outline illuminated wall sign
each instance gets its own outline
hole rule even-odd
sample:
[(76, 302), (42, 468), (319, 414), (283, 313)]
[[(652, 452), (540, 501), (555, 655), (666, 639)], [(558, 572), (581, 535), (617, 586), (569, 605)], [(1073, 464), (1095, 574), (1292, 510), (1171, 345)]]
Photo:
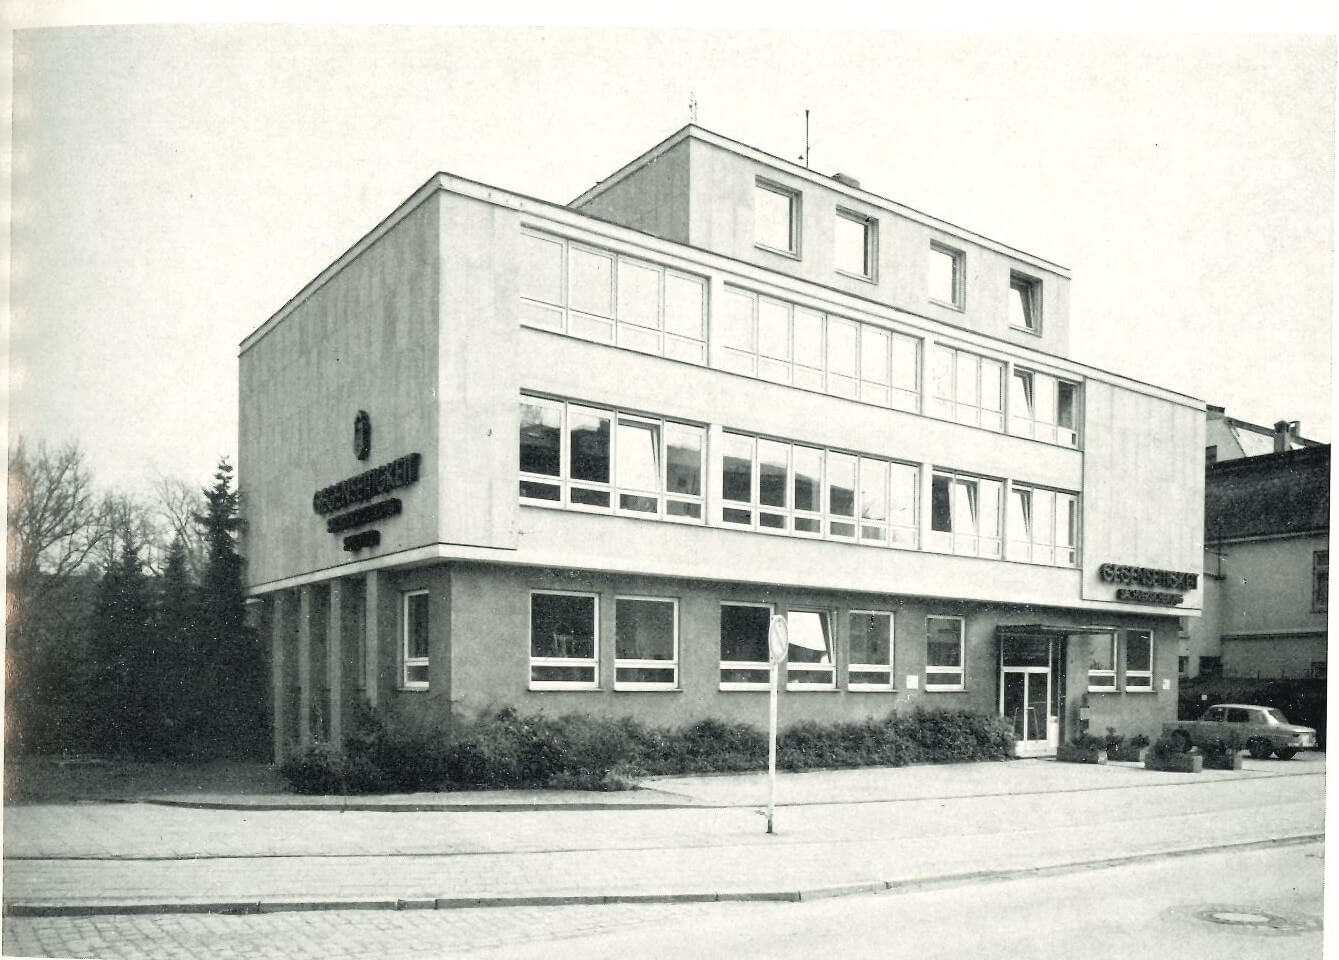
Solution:
[(418, 482), (421, 454), (411, 453), (386, 464), (319, 490), (313, 496), (313, 508), (317, 514), (324, 515), (351, 506), (369, 501), (381, 495)]
[(1151, 588), (1161, 588), (1184, 592), (1198, 588), (1198, 575), (1194, 573), (1164, 570), (1111, 563), (1104, 563), (1098, 568), (1101, 581), (1125, 585), (1117, 587), (1115, 599), (1128, 602), (1162, 605), (1178, 605), (1184, 602), (1184, 597), (1179, 593), (1162, 592)]

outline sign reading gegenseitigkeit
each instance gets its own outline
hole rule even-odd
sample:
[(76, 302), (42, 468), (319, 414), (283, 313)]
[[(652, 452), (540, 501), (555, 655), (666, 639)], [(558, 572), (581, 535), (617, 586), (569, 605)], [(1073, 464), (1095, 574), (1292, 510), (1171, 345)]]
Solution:
[(316, 513), (323, 515), (357, 504), (366, 502), (393, 490), (411, 485), (418, 480), (421, 454), (411, 453), (378, 467), (321, 489), (313, 495), (313, 507)]
[[(1184, 602), (1182, 593), (1198, 588), (1198, 574), (1119, 564), (1109, 562), (1101, 564), (1098, 571), (1100, 579), (1106, 582), (1126, 585), (1117, 588), (1115, 599), (1128, 602), (1164, 605), (1178, 605)], [(1162, 592), (1155, 589), (1142, 589), (1141, 588), (1160, 588), (1181, 591), (1177, 593)]]

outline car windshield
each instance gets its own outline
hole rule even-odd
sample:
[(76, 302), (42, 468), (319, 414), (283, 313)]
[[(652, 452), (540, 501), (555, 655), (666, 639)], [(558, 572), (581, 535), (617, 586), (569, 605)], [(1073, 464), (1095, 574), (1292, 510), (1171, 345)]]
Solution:
[(1289, 722), (1285, 716), (1276, 708), (1265, 708), (1264, 713), (1275, 722), (1281, 724), (1286, 724)]

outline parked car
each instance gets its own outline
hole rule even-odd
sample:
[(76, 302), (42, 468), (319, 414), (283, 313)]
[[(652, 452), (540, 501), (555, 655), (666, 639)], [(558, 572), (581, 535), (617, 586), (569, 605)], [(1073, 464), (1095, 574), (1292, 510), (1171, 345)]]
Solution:
[(1312, 727), (1290, 724), (1278, 709), (1265, 706), (1241, 704), (1220, 704), (1209, 707), (1199, 720), (1164, 724), (1163, 733), (1184, 751), (1196, 746), (1203, 748), (1222, 743), (1233, 749), (1247, 748), (1255, 759), (1266, 759), (1272, 753), (1282, 760), (1290, 760), (1301, 749), (1314, 749), (1317, 745), (1316, 732)]

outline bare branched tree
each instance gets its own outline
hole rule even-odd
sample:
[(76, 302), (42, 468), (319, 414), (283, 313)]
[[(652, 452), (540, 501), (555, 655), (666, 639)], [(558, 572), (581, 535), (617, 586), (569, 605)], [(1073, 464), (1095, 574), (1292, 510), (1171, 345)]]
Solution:
[(208, 552), (205, 537), (192, 517), (202, 509), (202, 499), (199, 488), (175, 477), (159, 476), (154, 484), (155, 520), (160, 526), (159, 537), (165, 548), (169, 548), (174, 539), (180, 539), (185, 549), (187, 572), (192, 582), (198, 583), (205, 567)]
[(72, 442), (52, 451), (42, 442), (32, 452), (20, 436), (9, 456), (7, 532), (7, 575), (11, 584), (20, 586), (28, 600), (39, 600), (85, 568), (108, 535), (107, 504), (95, 492), (81, 449)]

